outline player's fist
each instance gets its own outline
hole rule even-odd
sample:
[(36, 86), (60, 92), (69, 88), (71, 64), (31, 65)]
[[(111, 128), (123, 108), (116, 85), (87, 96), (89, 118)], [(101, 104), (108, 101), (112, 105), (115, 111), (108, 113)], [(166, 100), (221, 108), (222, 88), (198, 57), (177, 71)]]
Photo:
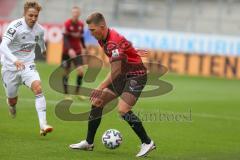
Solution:
[(102, 98), (101, 100), (102, 90), (99, 90), (95, 89), (91, 92), (90, 99), (91, 103), (96, 106), (101, 106), (101, 105), (103, 102)]
[(68, 51), (68, 54), (70, 58), (75, 58), (76, 57), (76, 53), (71, 47)]
[(148, 51), (143, 49), (137, 49), (137, 53), (140, 57), (144, 57), (148, 55)]
[(87, 51), (84, 47), (82, 50), (82, 54), (87, 54)]
[(14, 62), (15, 66), (16, 66), (17, 70), (21, 70), (25, 69), (25, 67), (24, 63), (18, 60)]

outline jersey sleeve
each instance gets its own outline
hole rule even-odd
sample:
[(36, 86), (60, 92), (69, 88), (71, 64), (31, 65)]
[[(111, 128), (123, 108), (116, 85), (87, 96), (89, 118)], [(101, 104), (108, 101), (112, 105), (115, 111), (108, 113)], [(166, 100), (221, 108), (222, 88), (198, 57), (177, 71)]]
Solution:
[(14, 25), (14, 23), (10, 23), (10, 24), (7, 28), (3, 35), (3, 38), (6, 38), (12, 41), (16, 36), (17, 34), (17, 29)]
[(7, 57), (7, 58), (13, 62), (17, 61), (17, 57), (12, 54), (8, 47), (8, 46), (11, 42), (11, 40), (7, 38), (3, 38), (1, 43), (0, 46), (0, 52)]
[(69, 37), (69, 29), (68, 31), (69, 25), (67, 20), (64, 24), (63, 29), (63, 44), (64, 48), (68, 50), (70, 48)]
[(124, 37), (120, 37), (117, 41), (118, 44), (117, 47), (114, 48), (111, 52), (112, 52), (111, 55), (110, 62), (112, 62), (120, 60), (126, 60), (127, 58), (127, 53), (126, 55), (130, 42), (125, 39)]

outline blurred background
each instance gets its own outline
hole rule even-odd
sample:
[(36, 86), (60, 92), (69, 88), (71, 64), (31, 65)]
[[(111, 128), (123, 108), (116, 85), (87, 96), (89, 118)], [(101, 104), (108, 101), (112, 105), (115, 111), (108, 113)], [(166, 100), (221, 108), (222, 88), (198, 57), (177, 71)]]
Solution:
[[(156, 62), (161, 63), (168, 67), (169, 71), (184, 74), (222, 77), (233, 78), (240, 78), (240, 40), (239, 36), (240, 30), (240, 0), (60, 0), (38, 0), (41, 4), (43, 8), (38, 21), (46, 28), (45, 37), (48, 50), (47, 62), (50, 64), (59, 64), (61, 60), (62, 40), (62, 27), (65, 20), (71, 17), (71, 8), (78, 5), (81, 9), (81, 20), (85, 21), (86, 17), (93, 12), (102, 12), (106, 18), (109, 26), (114, 28), (122, 34), (138, 48), (150, 49), (150, 53), (145, 62)], [(8, 22), (23, 15), (23, 10), (24, 0), (0, 0), (0, 36), (6, 28)], [(96, 40), (90, 34), (85, 24), (85, 40), (92, 50), (92, 54), (98, 55), (99, 49), (92, 49), (92, 46), (98, 47)]]
[[(82, 11), (82, 18), (86, 18), (91, 12), (96, 11), (102, 12), (106, 17), (112, 26), (119, 26), (126, 27), (162, 30), (178, 31), (202, 33), (210, 33), (234, 35), (238, 35), (240, 31), (240, 20), (239, 16), (240, 0), (60, 0), (39, 0), (43, 7), (43, 10), (40, 17), (40, 22), (47, 23), (61, 23), (70, 16), (70, 11), (72, 6), (76, 5), (80, 7)], [(22, 15), (24, 0), (0, 0), (0, 18), (12, 20)]]
[[(240, 79), (240, 40), (239, 36), (240, 30), (240, 20), (239, 16), (240, 12), (240, 0), (60, 0), (39, 0), (43, 8), (38, 21), (46, 28), (45, 37), (47, 48), (47, 57), (46, 61), (50, 64), (59, 64), (61, 60), (62, 44), (62, 29), (64, 21), (71, 17), (71, 8), (78, 5), (81, 9), (81, 20), (85, 21), (86, 17), (93, 12), (102, 12), (106, 18), (109, 26), (114, 28), (132, 42), (135, 47), (142, 48), (150, 50), (150, 54), (145, 59), (146, 62), (155, 62), (160, 63), (168, 67), (169, 71), (180, 74), (184, 74), (206, 76), (213, 76)], [(9, 21), (19, 18), (23, 15), (23, 10), (24, 0), (0, 0), (0, 36), (6, 28)], [(98, 46), (96, 41), (90, 34), (85, 24), (85, 40), (91, 50), (91, 53), (99, 56), (107, 61), (103, 54), (97, 53), (102, 51), (97, 48)], [(40, 55), (36, 59), (42, 59)]]

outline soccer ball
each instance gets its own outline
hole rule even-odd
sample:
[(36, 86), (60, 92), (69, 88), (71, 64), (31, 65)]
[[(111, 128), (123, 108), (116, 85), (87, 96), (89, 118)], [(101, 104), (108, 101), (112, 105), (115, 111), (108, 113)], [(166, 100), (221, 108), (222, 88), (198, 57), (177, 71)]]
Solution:
[(122, 142), (122, 138), (121, 134), (118, 130), (114, 129), (110, 129), (106, 131), (105, 131), (103, 135), (102, 136), (102, 142), (106, 148), (111, 149), (115, 149), (119, 147)]

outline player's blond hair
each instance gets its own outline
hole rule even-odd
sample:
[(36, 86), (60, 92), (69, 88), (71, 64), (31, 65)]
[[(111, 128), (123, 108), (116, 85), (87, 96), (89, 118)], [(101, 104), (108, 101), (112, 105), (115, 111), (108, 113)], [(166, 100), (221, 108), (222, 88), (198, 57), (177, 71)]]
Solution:
[(80, 11), (80, 7), (76, 6), (73, 6), (72, 9), (76, 9)]
[(36, 1), (34, 0), (26, 0), (24, 6), (24, 12), (25, 14), (27, 10), (31, 8), (33, 8), (37, 10), (39, 13), (42, 9), (41, 5)]

